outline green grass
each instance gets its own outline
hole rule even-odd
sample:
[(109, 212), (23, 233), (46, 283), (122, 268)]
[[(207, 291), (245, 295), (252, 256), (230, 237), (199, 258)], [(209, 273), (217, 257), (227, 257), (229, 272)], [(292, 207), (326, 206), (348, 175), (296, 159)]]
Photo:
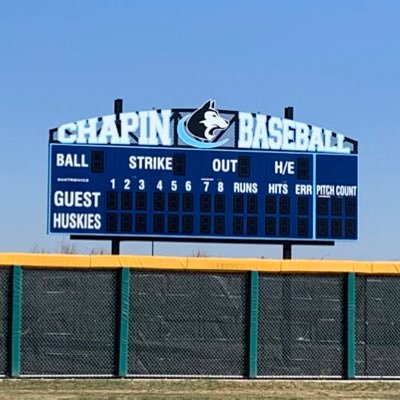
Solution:
[(271, 400), (318, 399), (339, 399), (343, 400), (364, 399), (400, 399), (400, 382), (368, 381), (347, 382), (343, 381), (302, 381), (284, 380), (280, 381), (260, 380), (198, 380), (171, 380), (151, 379), (147, 380), (89, 379), (2, 379), (0, 383), (0, 400), (26, 400), (126, 400), (131, 399), (146, 400), (185, 400), (189, 399), (198, 400), (220, 400), (267, 399)]

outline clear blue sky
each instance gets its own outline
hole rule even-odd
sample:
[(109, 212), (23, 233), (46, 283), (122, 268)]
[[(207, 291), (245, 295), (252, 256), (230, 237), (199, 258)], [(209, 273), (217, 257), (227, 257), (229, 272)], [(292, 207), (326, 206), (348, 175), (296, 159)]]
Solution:
[[(111, 113), (114, 98), (124, 98), (124, 110), (145, 110), (153, 108), (195, 107), (208, 98), (215, 98), (219, 108), (282, 115), (283, 108), (290, 105), (295, 108), (295, 119), (332, 129), (359, 140), (359, 197), (360, 239), (356, 242), (339, 244), (334, 247), (295, 247), (293, 255), (299, 258), (315, 258), (375, 260), (400, 260), (399, 166), (400, 66), (400, 1), (374, 0), (210, 1), (145, 0), (13, 1), (0, 2), (0, 188), (0, 252), (28, 251), (36, 245), (50, 251), (56, 249), (61, 241), (68, 242), (68, 237), (46, 235), (48, 129), (67, 122)], [(155, 244), (155, 253), (161, 255), (189, 255), (198, 248), (213, 256), (262, 257), (281, 257), (279, 246)], [(150, 243), (122, 244), (123, 253), (150, 254)], [(84, 253), (94, 246), (109, 249), (109, 243), (78, 242), (77, 248)]]

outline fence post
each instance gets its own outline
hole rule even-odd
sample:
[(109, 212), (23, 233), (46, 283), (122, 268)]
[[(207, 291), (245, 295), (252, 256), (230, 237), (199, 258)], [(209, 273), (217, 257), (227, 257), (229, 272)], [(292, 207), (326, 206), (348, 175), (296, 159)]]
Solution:
[(126, 377), (128, 370), (128, 342), (129, 320), (129, 306), (130, 284), (130, 268), (122, 268), (120, 278), (121, 279), (120, 284), (120, 316), (119, 339), (119, 346), (118, 369), (118, 377)]
[(257, 369), (258, 357), (257, 353), (258, 347), (258, 326), (259, 304), (259, 273), (256, 271), (250, 271), (250, 318), (249, 341), (249, 378), (253, 379), (257, 377)]
[(355, 345), (356, 339), (355, 335), (356, 313), (355, 306), (356, 308), (356, 278), (355, 273), (347, 273), (347, 296), (346, 319), (346, 334), (345, 363), (345, 379), (354, 379), (355, 375)]
[(11, 369), (10, 373), (11, 377), (20, 377), (20, 357), (21, 325), (21, 308), (22, 286), (22, 268), (18, 265), (14, 265), (12, 272), (12, 286), (11, 325)]

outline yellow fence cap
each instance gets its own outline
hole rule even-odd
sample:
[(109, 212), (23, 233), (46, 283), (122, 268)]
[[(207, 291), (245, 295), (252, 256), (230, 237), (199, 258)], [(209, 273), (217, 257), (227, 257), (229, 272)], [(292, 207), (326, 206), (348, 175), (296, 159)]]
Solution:
[(170, 257), (154, 256), (120, 255), (76, 255), (54, 254), (10, 253), (0, 253), (0, 265), (5, 266), (21, 265), (26, 267), (49, 268), (117, 268), (160, 269), (192, 271), (237, 272), (256, 271), (260, 272), (301, 273), (345, 273), (352, 272), (360, 274), (400, 274), (400, 262), (380, 262), (337, 260), (285, 260), (233, 258)]

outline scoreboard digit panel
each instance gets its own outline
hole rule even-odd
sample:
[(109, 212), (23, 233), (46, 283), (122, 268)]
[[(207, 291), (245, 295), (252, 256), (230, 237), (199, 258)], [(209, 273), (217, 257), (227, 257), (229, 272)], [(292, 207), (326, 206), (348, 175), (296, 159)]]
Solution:
[(357, 239), (357, 157), (352, 155), (333, 155), (298, 152), (265, 151), (226, 149), (203, 150), (180, 147), (118, 146), (67, 145), (50, 143), (50, 171), (48, 232), (87, 235), (117, 235), (154, 239), (164, 237), (187, 239), (206, 239), (241, 241), (252, 240), (308, 240)]
[(356, 239), (358, 235), (357, 229), (358, 209), (357, 211), (358, 197), (358, 173), (357, 156), (316, 155), (316, 237), (319, 239)]

